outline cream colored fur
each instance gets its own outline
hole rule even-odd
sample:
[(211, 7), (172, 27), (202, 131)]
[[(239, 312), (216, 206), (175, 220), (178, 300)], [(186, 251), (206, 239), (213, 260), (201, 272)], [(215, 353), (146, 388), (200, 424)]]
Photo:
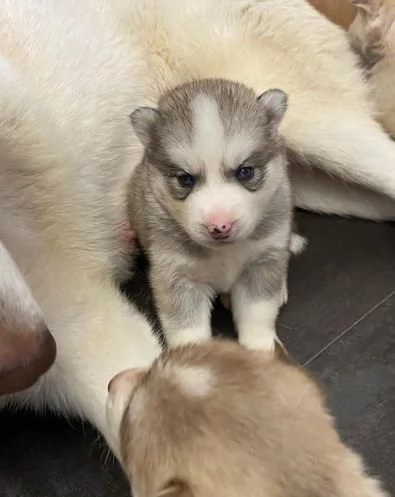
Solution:
[[(119, 228), (125, 220), (124, 204), (127, 181), (142, 151), (130, 127), (129, 114), (139, 105), (153, 105), (165, 88), (191, 78), (214, 76), (233, 78), (252, 86), (259, 92), (276, 85), (291, 94), (290, 107), (281, 129), (288, 143), (298, 152), (315, 155), (317, 167), (326, 170), (326, 177), (300, 174), (295, 180), (297, 204), (310, 209), (380, 219), (395, 216), (395, 146), (375, 121), (373, 107), (345, 34), (302, 0), (186, 0), (174, 7), (174, 0), (70, 0), (66, 2), (3, 0), (0, 14), (1, 38), (0, 54), (0, 238), (25, 277), (57, 341), (58, 353), (56, 364), (41, 382), (27, 393), (13, 398), (16, 402), (40, 408), (47, 404), (53, 409), (84, 416), (95, 424), (117, 451), (104, 422), (104, 410), (107, 382), (120, 369), (149, 364), (161, 350), (147, 320), (119, 295), (113, 280), (122, 276), (126, 263)], [(338, 184), (337, 176), (368, 186), (377, 193), (369, 194), (356, 185), (350, 193)]]

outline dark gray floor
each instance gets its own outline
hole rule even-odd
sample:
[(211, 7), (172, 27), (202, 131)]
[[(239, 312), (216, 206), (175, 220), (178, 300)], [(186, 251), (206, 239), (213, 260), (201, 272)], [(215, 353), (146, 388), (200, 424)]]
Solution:
[[(280, 318), (280, 336), (295, 358), (307, 366), (327, 387), (328, 397), (344, 439), (363, 454), (371, 471), (382, 478), (387, 489), (395, 496), (395, 226), (358, 221), (322, 217), (300, 212), (298, 216), (301, 229), (310, 239), (308, 250), (291, 264), (289, 301)], [(0, 497), (123, 497), (128, 495), (127, 486), (117, 466), (106, 460), (104, 447), (93, 430), (76, 422), (73, 426), (59, 419), (49, 418), (38, 419), (27, 415), (1, 414), (0, 419)], [(215, 329), (224, 334), (232, 333), (231, 316), (218, 306), (213, 319)], [(143, 302), (148, 298), (140, 276), (128, 289)]]

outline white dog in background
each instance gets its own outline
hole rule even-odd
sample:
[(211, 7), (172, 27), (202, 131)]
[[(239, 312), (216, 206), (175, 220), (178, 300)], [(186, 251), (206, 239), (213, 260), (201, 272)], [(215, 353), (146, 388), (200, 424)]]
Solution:
[[(57, 357), (53, 366), (32, 388), (2, 399), (38, 408), (47, 405), (56, 410), (85, 417), (102, 432), (116, 453), (118, 448), (106, 427), (105, 408), (108, 380), (123, 368), (148, 366), (161, 350), (149, 321), (121, 296), (116, 284), (126, 273), (127, 252), (122, 237), (122, 226), (126, 219), (126, 186), (131, 173), (141, 157), (142, 148), (132, 130), (129, 117), (137, 106), (155, 105), (159, 95), (170, 86), (195, 78), (220, 77), (240, 81), (260, 92), (276, 86), (290, 94), (289, 109), (280, 129), (289, 148), (297, 206), (312, 210), (377, 220), (395, 218), (395, 145), (375, 120), (375, 107), (345, 33), (320, 15), (305, 0), (185, 0), (175, 8), (172, 0), (70, 0), (66, 2), (3, 0), (0, 16), (1, 37), (0, 58), (0, 240), (25, 279), (57, 343)], [(1, 278), (7, 277), (2, 257)]]

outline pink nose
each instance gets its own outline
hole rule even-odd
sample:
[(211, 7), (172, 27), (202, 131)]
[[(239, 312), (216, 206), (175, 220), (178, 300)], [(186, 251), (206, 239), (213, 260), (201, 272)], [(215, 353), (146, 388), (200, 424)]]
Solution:
[(227, 238), (230, 234), (232, 230), (235, 221), (228, 217), (222, 216), (211, 216), (206, 222), (206, 227), (208, 231), (213, 239), (222, 239)]

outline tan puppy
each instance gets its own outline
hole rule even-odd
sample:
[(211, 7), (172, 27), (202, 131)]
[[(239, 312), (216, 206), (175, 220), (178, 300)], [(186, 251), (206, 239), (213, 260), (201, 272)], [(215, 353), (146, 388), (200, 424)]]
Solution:
[(341, 442), (321, 391), (313, 380), (300, 368), (292, 364), (284, 357), (248, 350), (233, 342), (219, 341), (196, 346), (188, 346), (164, 352), (148, 371), (131, 370), (118, 374), (110, 384), (107, 411), (110, 428), (119, 440), (123, 468), (133, 483), (133, 492), (136, 497), (237, 497), (306, 497), (381, 497), (385, 495), (377, 481), (367, 476), (361, 459)]

